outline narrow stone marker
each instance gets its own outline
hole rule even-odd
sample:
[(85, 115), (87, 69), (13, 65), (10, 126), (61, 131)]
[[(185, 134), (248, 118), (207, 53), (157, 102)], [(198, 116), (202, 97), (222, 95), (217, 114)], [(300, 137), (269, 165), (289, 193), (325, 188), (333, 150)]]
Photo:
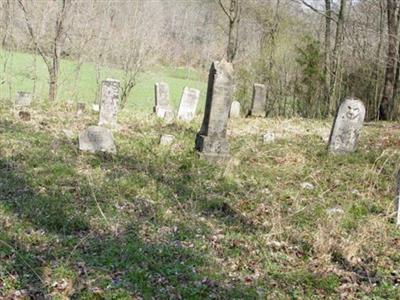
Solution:
[(83, 114), (85, 110), (85, 103), (79, 102), (77, 104), (77, 108), (76, 115), (77, 117)]
[(163, 118), (169, 118), (172, 113), (173, 115), (173, 111), (170, 105), (169, 92), (169, 87), (167, 83), (161, 82), (155, 84), (155, 102), (154, 111), (158, 117)]
[(231, 105), (229, 116), (231, 118), (239, 118), (240, 116), (241, 106), (240, 102), (236, 101), (233, 101)]
[(395, 206), (397, 211), (396, 214), (396, 225), (399, 226), (400, 226), (400, 169), (397, 175), (397, 182), (396, 191)]
[(178, 119), (186, 121), (192, 121), (195, 116), (198, 103), (199, 102), (200, 92), (199, 90), (193, 88), (185, 87), (182, 95), (180, 104), (178, 112)]
[(334, 154), (344, 154), (356, 151), (358, 139), (361, 132), (365, 115), (365, 109), (364, 104), (359, 100), (350, 98), (343, 101), (337, 111), (331, 131), (329, 141), (329, 151)]
[(107, 79), (102, 82), (101, 95), (100, 111), (99, 118), (99, 126), (108, 126), (115, 127), (117, 124), (117, 117), (118, 109), (119, 93), (120, 81), (113, 79)]
[(16, 95), (15, 105), (17, 106), (21, 106), (26, 107), (31, 105), (32, 99), (32, 94), (28, 92), (26, 92), (18, 91)]
[(110, 129), (98, 126), (90, 126), (84, 131), (79, 134), (79, 149), (82, 151), (93, 152), (91, 153), (99, 152), (116, 153), (116, 148), (114, 142), (113, 135)]
[(256, 83), (253, 86), (253, 92), (251, 109), (249, 113), (249, 115), (257, 117), (265, 117), (266, 115), (266, 88), (264, 84), (260, 84)]
[(229, 150), (229, 144), (226, 138), (227, 124), (233, 93), (233, 68), (231, 64), (223, 60), (220, 62), (213, 62), (210, 69), (208, 83), (205, 111), (202, 126), (196, 137), (195, 145), (195, 149), (201, 153), (207, 160), (214, 162), (223, 161), (230, 157)]

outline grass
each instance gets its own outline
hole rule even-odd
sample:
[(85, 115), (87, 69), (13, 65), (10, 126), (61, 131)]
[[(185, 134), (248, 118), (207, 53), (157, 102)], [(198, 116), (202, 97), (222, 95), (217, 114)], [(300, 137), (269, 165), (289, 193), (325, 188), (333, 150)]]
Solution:
[[(96, 89), (94, 65), (83, 63), (80, 75), (76, 77), (76, 64), (63, 60), (58, 103), (50, 105), (44, 101), (47, 92), (46, 69), (38, 57), (36, 73), (32, 68), (35, 56), (12, 52), (0, 97), (0, 299), (11, 299), (355, 299), (400, 299), (400, 232), (394, 223), (394, 205), (395, 175), (400, 157), (400, 127), (392, 123), (371, 123), (365, 126), (357, 152), (344, 156), (329, 156), (321, 136), (329, 132), (331, 122), (296, 119), (244, 119), (230, 120), (228, 134), (233, 158), (225, 165), (212, 165), (198, 158), (194, 150), (194, 138), (200, 127), (201, 114), (191, 123), (175, 122), (168, 124), (150, 114), (153, 103), (153, 83), (164, 80), (170, 84), (172, 100), (176, 108), (184, 85), (202, 90), (200, 110), (204, 107), (205, 79), (203, 74), (181, 68), (160, 68), (142, 73), (127, 106), (119, 115), (120, 128), (114, 133), (118, 151), (116, 155), (80, 153), (77, 149), (77, 134), (88, 126), (97, 123), (97, 114), (89, 111), (77, 118), (69, 100), (93, 103)], [(29, 110), (33, 120), (24, 122), (10, 104), (17, 90), (31, 91), (36, 81), (36, 101)], [(175, 135), (177, 139), (172, 146), (160, 146), (159, 140), (162, 133)], [(261, 134), (272, 130), (278, 138), (273, 144), (262, 144)], [(122, 76), (119, 70), (102, 68), (101, 78)], [(71, 129), (75, 137), (71, 139), (62, 132)], [(32, 74), (37, 74), (38, 80), (32, 80)], [(313, 188), (302, 188), (304, 182)], [(8, 56), (3, 50), (0, 59)]]
[[(167, 124), (149, 114), (125, 109), (119, 116), (121, 127), (114, 133), (118, 150), (117, 155), (89, 154), (77, 151), (77, 140), (67, 138), (61, 130), (70, 128), (75, 134), (97, 121), (97, 114), (90, 112), (77, 119), (74, 108), (61, 104), (52, 107), (40, 105), (31, 109), (32, 120), (26, 123), (17, 117), (17, 112), (3, 104), (0, 108), (0, 298), (23, 297), (61, 299), (336, 299), (399, 299), (400, 233), (393, 221), (394, 178), (400, 156), (398, 149), (400, 128), (394, 124), (369, 124), (363, 132), (358, 152), (345, 156), (331, 156), (326, 153), (326, 146), (318, 135), (329, 130), (330, 122), (304, 120), (252, 119), (230, 120), (228, 135), (231, 145), (232, 159), (224, 166), (211, 165), (196, 156), (193, 149), (195, 135), (200, 126), (200, 115), (191, 123), (176, 122)], [(178, 140), (171, 146), (158, 145), (161, 133), (174, 134)], [(275, 143), (264, 145), (259, 136), (268, 130), (274, 131), (278, 137)], [(313, 189), (300, 188), (303, 182), (312, 183)], [(343, 213), (329, 213), (330, 208), (341, 208)]]
[[(154, 104), (154, 83), (163, 81), (168, 83), (170, 87), (170, 93), (171, 103), (176, 107), (178, 107), (181, 95), (185, 86), (199, 89), (201, 92), (201, 103), (198, 107), (203, 107), (206, 90), (205, 75), (191, 68), (169, 67), (159, 67), (140, 74), (138, 78), (138, 82), (128, 100), (126, 108), (138, 111), (151, 111)], [(46, 67), (40, 56), (31, 55), (26, 53), (10, 52), (0, 49), (0, 65), (3, 65), (5, 60), (7, 60), (7, 68), (3, 75), (8, 82), (0, 86), (0, 98), (14, 98), (17, 91), (35, 92), (36, 101), (41, 102), (47, 98), (48, 92), (48, 75)], [(94, 103), (98, 87), (96, 83), (96, 68), (94, 64), (84, 63), (80, 67), (73, 61), (63, 59), (61, 63), (60, 80), (58, 94), (58, 98), (60, 102), (71, 101), (76, 101), (90, 103)], [(105, 67), (100, 70), (101, 81), (107, 78), (113, 78), (122, 80), (123, 74), (120, 70)]]

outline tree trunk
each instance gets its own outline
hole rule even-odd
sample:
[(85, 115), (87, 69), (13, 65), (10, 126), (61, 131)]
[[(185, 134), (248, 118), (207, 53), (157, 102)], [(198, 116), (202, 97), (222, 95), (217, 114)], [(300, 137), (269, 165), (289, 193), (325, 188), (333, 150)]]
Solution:
[(326, 114), (329, 114), (329, 109), (331, 101), (330, 95), (331, 87), (331, 61), (330, 57), (331, 45), (331, 19), (332, 15), (331, 4), (331, 0), (325, 0), (325, 27), (324, 46), (325, 64), (324, 68), (325, 84), (324, 89), (326, 109)]
[(53, 64), (51, 69), (49, 69), (49, 97), (48, 95), (49, 101), (55, 101), (57, 97), (58, 85), (59, 66), (59, 62), (58, 57), (53, 57)]
[(240, 5), (240, 0), (230, 0), (230, 6), (227, 10), (221, 0), (219, 0), (220, 6), (229, 19), (228, 37), (227, 54), (227, 61), (232, 63), (235, 58), (238, 46), (238, 42), (239, 28), (241, 8)]
[(398, 15), (399, 17), (398, 9), (398, 5), (397, 0), (387, 0), (387, 15), (388, 37), (388, 42), (387, 59), (384, 85), (382, 97), (379, 109), (379, 120), (389, 120), (391, 117), (391, 113), (393, 108), (394, 100), (395, 83), (396, 77), (397, 53), (397, 44), (398, 22), (399, 24)]
[(333, 75), (331, 81), (331, 92), (330, 96), (331, 102), (331, 113), (335, 112), (340, 100), (340, 92), (338, 87), (340, 86), (341, 72), (342, 50), (345, 13), (346, 9), (346, 0), (340, 0), (340, 6), (338, 18), (336, 31), (335, 42), (333, 52)]

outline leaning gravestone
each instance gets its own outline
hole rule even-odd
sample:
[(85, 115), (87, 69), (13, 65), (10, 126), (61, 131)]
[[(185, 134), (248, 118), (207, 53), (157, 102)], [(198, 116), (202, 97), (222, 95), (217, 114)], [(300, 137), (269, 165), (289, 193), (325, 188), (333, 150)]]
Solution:
[(240, 113), (241, 107), (240, 102), (236, 101), (233, 101), (231, 105), (229, 116), (231, 118), (238, 118), (240, 117)]
[(399, 226), (400, 226), (400, 169), (397, 175), (397, 179), (396, 194), (395, 204), (396, 210), (396, 225)]
[(113, 79), (107, 79), (102, 82), (101, 93), (101, 99), (99, 119), (99, 126), (108, 125), (114, 128), (117, 124), (118, 102), (119, 98), (119, 91), (120, 81)]
[(15, 105), (18, 106), (30, 106), (32, 101), (32, 94), (28, 92), (26, 92), (18, 91), (16, 95)]
[(196, 136), (195, 147), (207, 160), (217, 162), (229, 158), (229, 144), (226, 138), (227, 124), (233, 93), (233, 65), (225, 61), (215, 62), (211, 65), (209, 75), (205, 110), (203, 122), (200, 131)]
[(329, 151), (335, 154), (343, 154), (353, 152), (356, 150), (358, 139), (362, 129), (363, 123), (365, 116), (365, 109), (364, 105), (360, 100), (356, 99), (345, 99), (341, 104), (337, 112), (330, 135), (329, 142)]
[(265, 85), (256, 83), (253, 86), (253, 92), (251, 109), (249, 113), (249, 115), (259, 117), (265, 117), (266, 115), (266, 107), (265, 109), (266, 103), (266, 89)]
[(116, 153), (116, 149), (112, 133), (109, 129), (103, 127), (97, 126), (90, 126), (84, 131), (79, 135), (79, 149), (82, 151), (93, 152), (91, 153), (99, 152)]
[(196, 89), (185, 87), (182, 96), (178, 112), (178, 119), (180, 119), (186, 121), (191, 121), (195, 117), (197, 106), (199, 101), (200, 91)]
[(155, 86), (155, 102), (154, 111), (158, 117), (164, 118), (166, 117), (168, 118), (173, 112), (169, 102), (169, 88), (168, 84), (162, 82), (160, 83), (156, 83)]

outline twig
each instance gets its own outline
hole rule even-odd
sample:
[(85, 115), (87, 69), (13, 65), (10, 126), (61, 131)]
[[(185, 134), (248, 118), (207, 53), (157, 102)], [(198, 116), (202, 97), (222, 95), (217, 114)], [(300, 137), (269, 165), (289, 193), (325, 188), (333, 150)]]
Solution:
[(91, 177), (90, 175), (87, 175), (88, 180), (90, 188), (92, 195), (93, 198), (100, 213), (103, 218), (107, 224), (108, 226), (109, 224), (109, 222), (101, 208), (98, 202), (92, 186), (92, 182)]
[(26, 260), (20, 255), (19, 254), (17, 250), (11, 245), (4, 241), (0, 239), (0, 243), (11, 249), (15, 252), (17, 256), (19, 256), (24, 264), (35, 274), (42, 284), (44, 284), (44, 282), (42, 278), (40, 276)]

